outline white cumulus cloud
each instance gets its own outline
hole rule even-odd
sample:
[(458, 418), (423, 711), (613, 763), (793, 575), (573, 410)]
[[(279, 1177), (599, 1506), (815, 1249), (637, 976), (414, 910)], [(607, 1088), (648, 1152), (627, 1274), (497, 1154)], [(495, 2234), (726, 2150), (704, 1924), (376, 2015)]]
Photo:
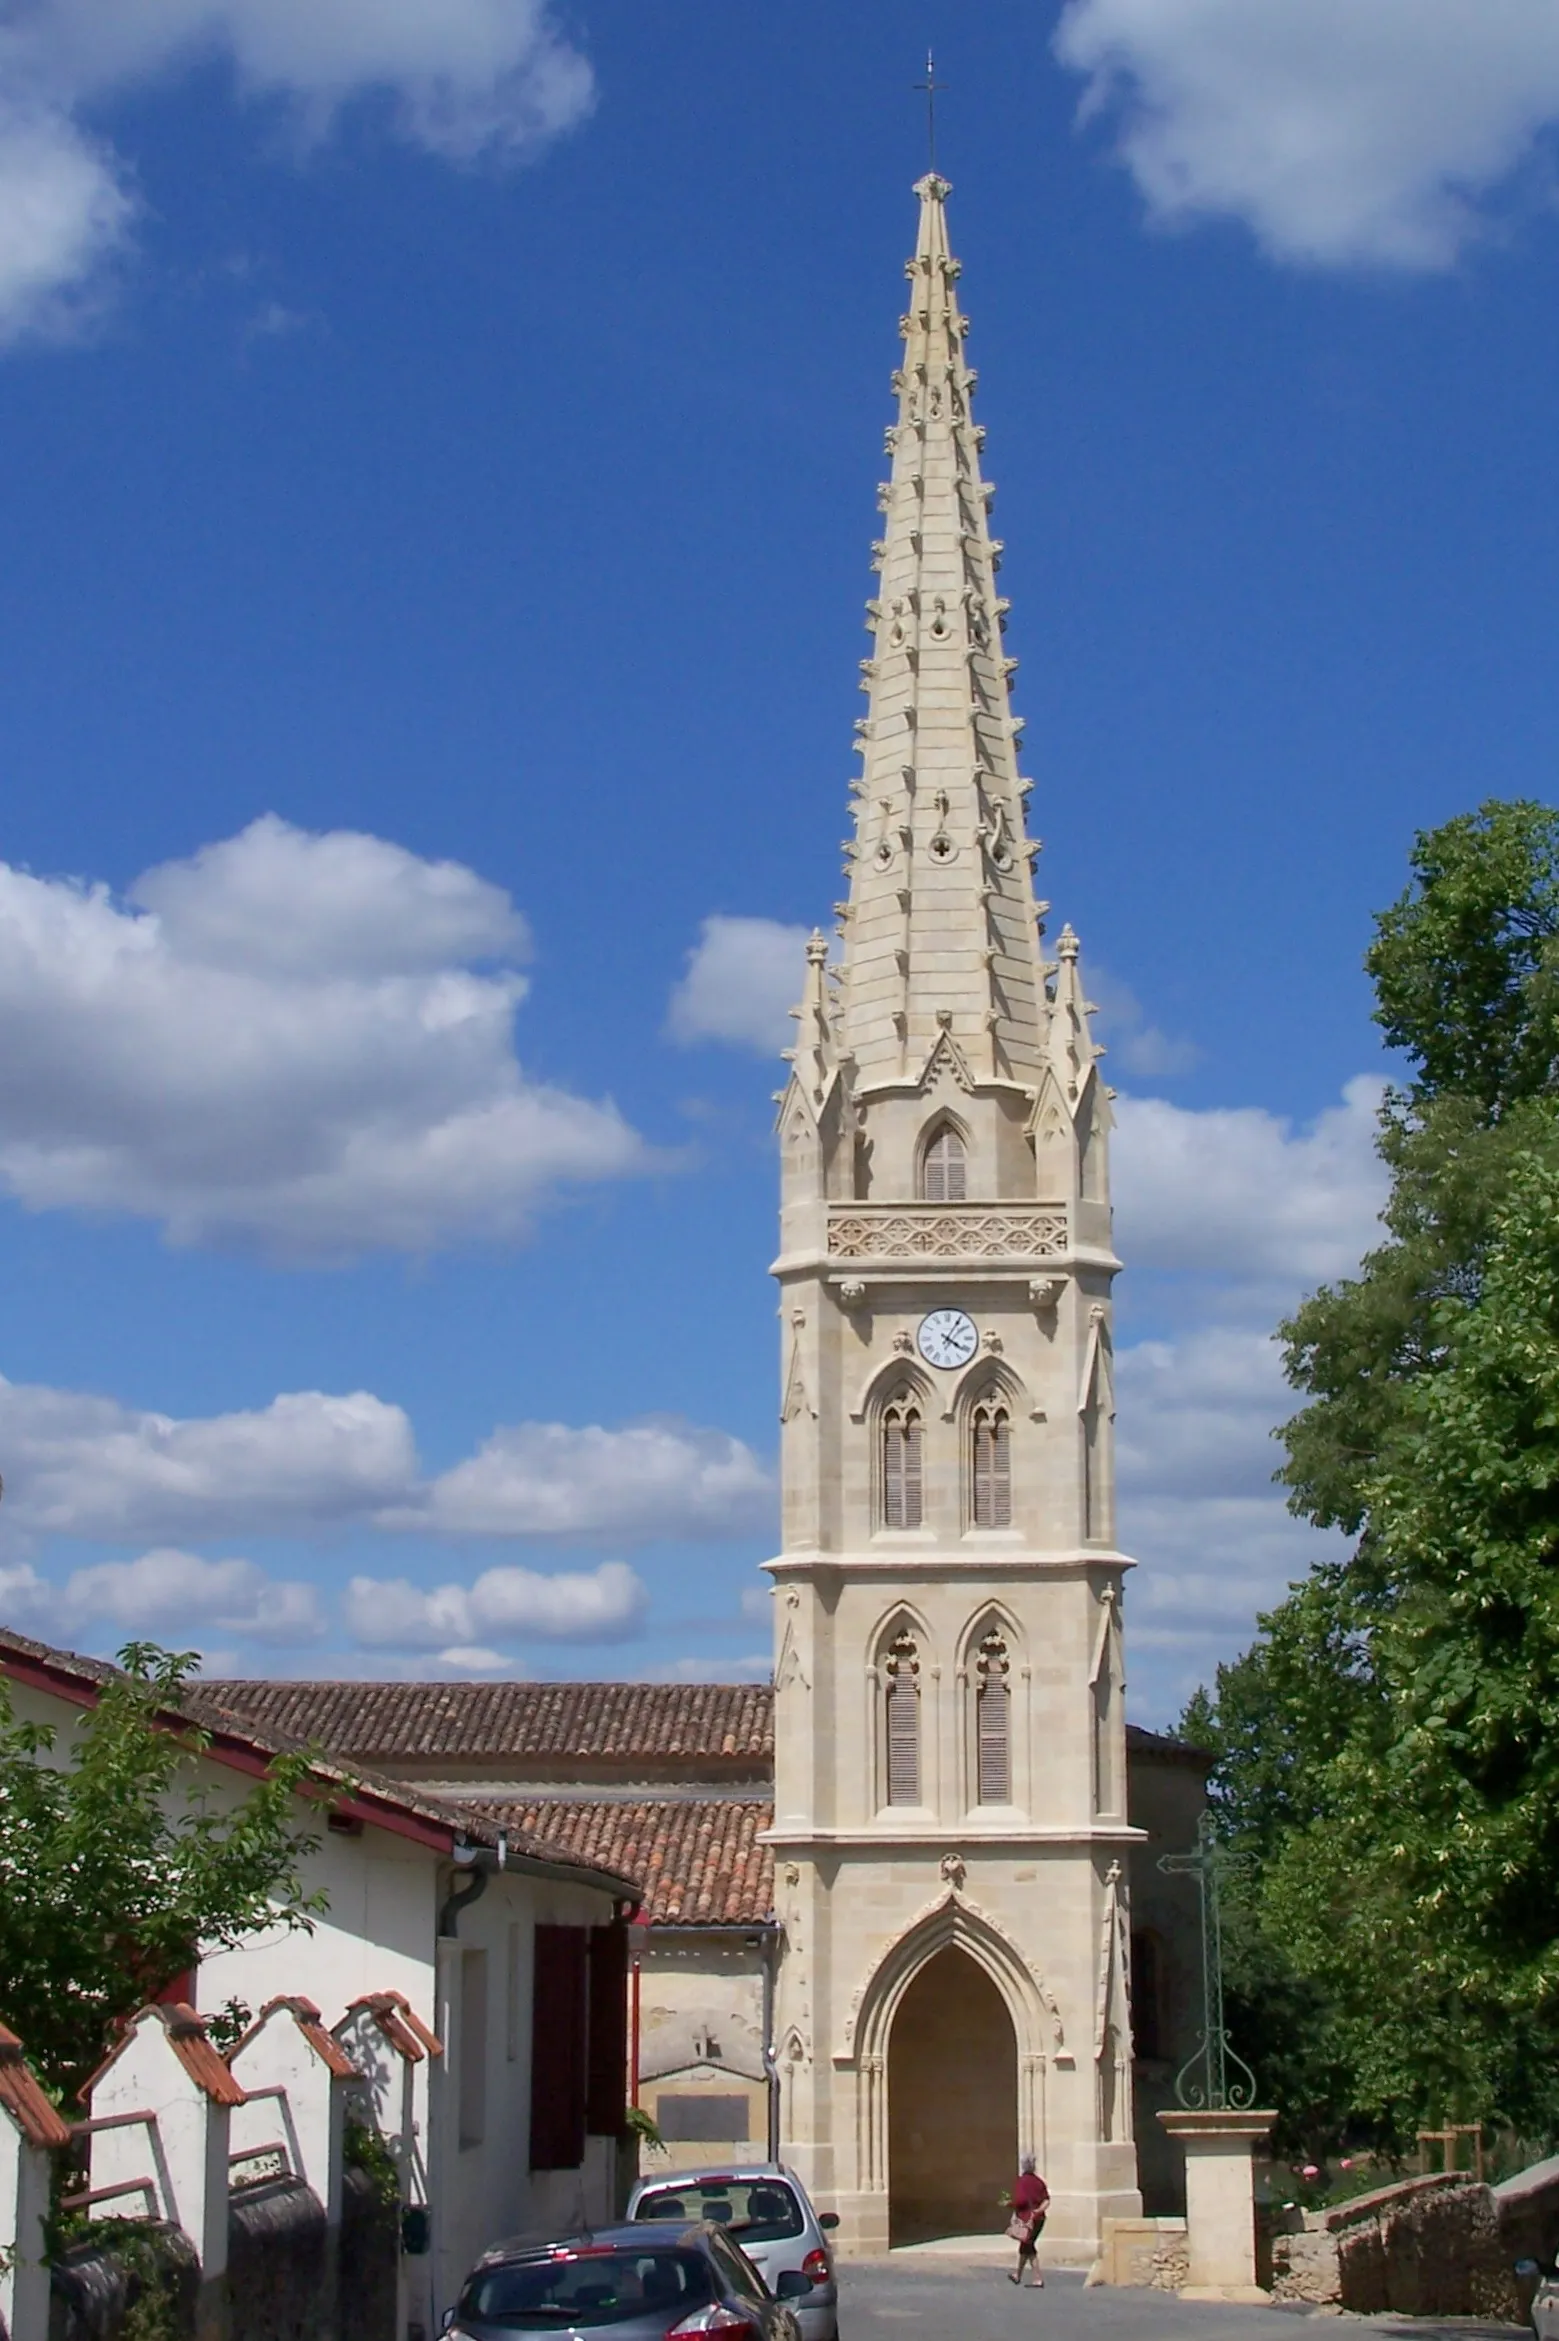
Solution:
[(95, 296), (105, 291), (111, 263), (124, 248), (134, 210), (122, 165), (58, 108), (11, 101), (7, 93), (0, 48), (0, 343), (30, 337), (60, 337), (80, 328), (93, 315)]
[(590, 66), (558, 28), (543, 0), (13, 0), (0, 19), (0, 341), (59, 330), (101, 284), (102, 269), (123, 245), (133, 212), (123, 163), (89, 136), (82, 117), (108, 99), (215, 59), (229, 66), (240, 94), (284, 106), (304, 139), (324, 136), (344, 106), (373, 101), (395, 134), (455, 162), (522, 156), (582, 119), (594, 100)]
[(685, 1046), (707, 1040), (731, 1043), (774, 1055), (793, 1041), (795, 1028), (788, 1012), (801, 1001), (808, 929), (768, 919), (717, 914), (704, 919), (684, 972), (671, 993), (667, 1019), (668, 1035)]
[(337, 1397), (316, 1392), (284, 1393), (262, 1409), (183, 1419), (124, 1406), (110, 1397), (0, 1381), (0, 1451), (6, 1460), (6, 1520), (19, 1531), (116, 1541), (286, 1531), (314, 1532), (362, 1518), (416, 1484), (416, 1452), (410, 1424), (403, 1411), (363, 1391)]
[(105, 890), (0, 865), (0, 1013), (8, 1038), (0, 1080), (0, 1187), (29, 1208), (136, 1214), (159, 1222), (175, 1244), (256, 1248), (287, 1257), (336, 1259), (373, 1248), (422, 1252), (465, 1241), (517, 1241), (556, 1185), (623, 1175), (646, 1168), (649, 1151), (613, 1106), (527, 1079), (513, 1052), (513, 1018), (526, 987), (512, 960), (525, 947), (524, 923), (502, 892), (456, 864), (427, 862), (377, 838), (346, 832), (315, 837), (267, 816), (234, 838), (144, 874), (121, 904)]
[(163, 1548), (145, 1553), (134, 1561), (98, 1563), (72, 1572), (58, 1605), (68, 1631), (101, 1630), (106, 1623), (131, 1634), (174, 1634), (177, 1638), (206, 1629), (242, 1635), (257, 1642), (283, 1646), (313, 1640), (325, 1629), (319, 1593), (306, 1582), (273, 1579), (248, 1559), (209, 1560), (179, 1549)]
[(1419, 269), (1445, 266), (1487, 226), (1488, 199), (1537, 158), (1540, 140), (1559, 120), (1559, 13), (1549, 0), (1066, 0), (1054, 39), (1060, 60), (1087, 78), (1084, 112), (1116, 120), (1120, 153), (1156, 219), (1173, 223), (1220, 217), (1244, 221), (1273, 256), (1317, 264), (1373, 263)]
[(1128, 1594), (1133, 1695), (1140, 1711), (1171, 1721), (1191, 1691), (1248, 1642), (1256, 1616), (1322, 1556), (1345, 1548), (1291, 1516), (1273, 1476), (1283, 1457), (1273, 1429), (1300, 1408), (1300, 1395), (1288, 1387), (1271, 1327), (1319, 1283), (1349, 1274), (1381, 1235), (1378, 1217), (1388, 1184), (1374, 1148), (1381, 1083), (1362, 1076), (1347, 1084), (1340, 1103), (1302, 1125), (1257, 1108), (1185, 1109), (1161, 1099), (1122, 1097), (1113, 1163), (1125, 1328), (1134, 1310), (1133, 1268), (1150, 1271), (1145, 1290), (1166, 1325), (1161, 1338), (1123, 1343), (1117, 1362), (1117, 1461), (1120, 1540), (1142, 1563)]
[(726, 1433), (670, 1419), (618, 1427), (525, 1423), (499, 1427), (472, 1456), (431, 1480), (421, 1473), (412, 1425), (404, 1410), (369, 1393), (283, 1393), (263, 1408), (186, 1419), (128, 1407), (110, 1397), (0, 1380), (0, 1450), (6, 1476), (5, 1525), (21, 1536), (66, 1535), (115, 1543), (270, 1534), (322, 1535), (353, 1525), (454, 1537), (570, 1538), (639, 1543), (742, 1532), (765, 1520), (773, 1502), (773, 1478), (749, 1448)]
[(479, 1662), (471, 1671), (484, 1670), (493, 1654), (479, 1645), (483, 1638), (529, 1637), (577, 1641), (617, 1640), (632, 1635), (641, 1624), (648, 1601), (644, 1584), (623, 1561), (607, 1561), (593, 1571), (544, 1573), (512, 1565), (487, 1569), (469, 1585), (450, 1582), (427, 1591), (404, 1579), (384, 1580), (362, 1575), (352, 1578), (343, 1604), (346, 1624), (363, 1647), (437, 1652), (452, 1666)]
[(1248, 1284), (1263, 1307), (1275, 1291), (1296, 1300), (1302, 1290), (1351, 1270), (1379, 1236), (1378, 1218), (1388, 1183), (1374, 1146), (1382, 1083), (1364, 1075), (1347, 1083), (1341, 1101), (1304, 1126), (1255, 1107), (1189, 1109), (1157, 1098), (1120, 1097), (1112, 1164), (1118, 1243), (1128, 1266), (1162, 1268)]
[(1290, 1515), (1272, 1476), (1283, 1457), (1272, 1428), (1297, 1410), (1299, 1400), (1283, 1379), (1278, 1347), (1268, 1334), (1216, 1324), (1190, 1329), (1177, 1340), (1142, 1343), (1122, 1350), (1117, 1363), (1118, 1508), (1122, 1543), (1142, 1564), (1128, 1586), (1130, 1672), (1159, 1720), (1170, 1720), (1193, 1689), (1248, 1642), (1258, 1612), (1274, 1604), (1317, 1559), (1347, 1549), (1341, 1537), (1322, 1533)]
[(501, 1427), (472, 1456), (430, 1482), (416, 1503), (381, 1515), (390, 1525), (419, 1526), (455, 1535), (572, 1537), (630, 1535), (637, 1541), (663, 1536), (727, 1533), (759, 1524), (773, 1507), (772, 1477), (744, 1443), (724, 1433), (666, 1419), (612, 1429), (532, 1423)]

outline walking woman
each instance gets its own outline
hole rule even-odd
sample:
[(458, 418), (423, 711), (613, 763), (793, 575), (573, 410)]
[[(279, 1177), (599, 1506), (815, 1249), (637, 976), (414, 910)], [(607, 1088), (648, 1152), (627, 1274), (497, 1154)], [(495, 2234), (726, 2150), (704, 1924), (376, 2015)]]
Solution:
[(1034, 2287), (1043, 2286), (1043, 2278), (1037, 2266), (1036, 2251), (1050, 2196), (1045, 2182), (1037, 2173), (1033, 2156), (1024, 2156), (1011, 2198), (1012, 2213), (1007, 2232), (1018, 2245), (1017, 2269), (1008, 2273), (1010, 2282), (1021, 2287), (1026, 2269), (1030, 2273)]

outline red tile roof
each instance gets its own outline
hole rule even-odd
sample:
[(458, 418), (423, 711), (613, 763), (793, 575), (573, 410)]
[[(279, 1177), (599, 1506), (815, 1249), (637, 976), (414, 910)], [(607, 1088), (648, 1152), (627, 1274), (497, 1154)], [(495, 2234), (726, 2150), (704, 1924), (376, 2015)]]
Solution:
[(335, 2039), (323, 2026), (321, 2010), (312, 2000), (300, 1995), (280, 1995), (264, 2003), (257, 2018), (240, 2039), (232, 2053), (235, 2058), (248, 2044), (277, 2010), (285, 2010), (292, 2015), (302, 2037), (331, 2074), (340, 2079), (359, 2078), (356, 2067)]
[[(159, 1720), (172, 1730), (192, 1728), (205, 1736), (212, 1759), (261, 1776), (276, 1755), (319, 1751), (310, 1777), (331, 1807), (446, 1852), (462, 1839), (491, 1850), (497, 1843), (497, 1827), (477, 1805), (443, 1800), (414, 1785), (373, 1775), (317, 1732), (297, 1732), (255, 1713), (229, 1706), (219, 1694), (227, 1687), (195, 1679), (182, 1686), (178, 1702), (159, 1711)], [(104, 1661), (52, 1647), (0, 1627), (0, 1672), (38, 1685), (85, 1706), (94, 1704), (104, 1685), (120, 1677), (121, 1670)], [(510, 1829), (509, 1854), (557, 1865), (570, 1859), (562, 1849)], [(620, 1894), (637, 1892), (638, 1880), (613, 1873), (592, 1881)]]
[(337, 2028), (338, 2033), (360, 2009), (374, 2019), (387, 2040), (408, 2063), (420, 2063), (425, 2056), (442, 2057), (443, 2044), (415, 2012), (404, 1994), (393, 1990), (362, 1995), (350, 2003)]
[[(769, 1683), (677, 1685), (624, 1682), (406, 1682), (234, 1680), (200, 1681), (198, 1695), (299, 1740), (316, 1742), (339, 1756), (389, 1768), (447, 1762), (455, 1773), (477, 1764), (489, 1773), (508, 1766), (518, 1778), (587, 1780), (592, 1776), (632, 1777), (638, 1767), (646, 1778), (765, 1778), (773, 1762), (773, 1690)], [(1182, 1742), (1127, 1725), (1130, 1752), (1175, 1761), (1189, 1753)]]
[(172, 2052), (199, 2089), (216, 2104), (235, 2107), (245, 2103), (245, 2091), (209, 2039), (205, 2022), (187, 2003), (157, 2004), (143, 2008), (133, 2017), (112, 2049), (78, 2093), (81, 2102), (88, 2103), (99, 2082), (130, 2046), (144, 2021), (150, 2019), (162, 2023)]
[(576, 1859), (627, 1870), (645, 1880), (642, 1916), (653, 1924), (749, 1927), (767, 1922), (773, 1913), (773, 1864), (770, 1849), (756, 1840), (773, 1822), (770, 1802), (730, 1798), (670, 1798), (627, 1801), (539, 1801), (486, 1807), (505, 1822), (569, 1846)]
[(391, 1767), (437, 1760), (507, 1762), (539, 1777), (576, 1777), (603, 1764), (619, 1772), (643, 1759), (656, 1770), (761, 1772), (773, 1764), (772, 1690), (767, 1684), (668, 1685), (627, 1682), (412, 1682), (213, 1680), (199, 1685), (202, 1695), (299, 1739), (316, 1741), (340, 1755)]
[(70, 2125), (54, 2106), (26, 2062), (21, 2041), (7, 2026), (0, 2022), (0, 2102), (30, 2144), (44, 2149), (59, 2149), (69, 2144), (72, 2134)]

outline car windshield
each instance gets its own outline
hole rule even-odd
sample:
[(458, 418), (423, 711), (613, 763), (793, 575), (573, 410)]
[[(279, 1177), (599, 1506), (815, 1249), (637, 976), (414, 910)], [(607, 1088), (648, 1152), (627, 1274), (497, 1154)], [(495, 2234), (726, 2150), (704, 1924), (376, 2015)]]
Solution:
[(699, 2253), (669, 2249), (633, 2251), (622, 2247), (585, 2247), (478, 2270), (468, 2281), (460, 2303), (460, 2317), (525, 2330), (602, 2327), (642, 2319), (664, 2320), (668, 2327), (712, 2300), (713, 2287), (707, 2263)]
[(799, 2236), (803, 2231), (803, 2216), (794, 2190), (783, 2180), (765, 2177), (742, 2179), (731, 2177), (676, 2183), (644, 2193), (635, 2207), (636, 2220), (702, 2219), (722, 2225), (745, 2246)]

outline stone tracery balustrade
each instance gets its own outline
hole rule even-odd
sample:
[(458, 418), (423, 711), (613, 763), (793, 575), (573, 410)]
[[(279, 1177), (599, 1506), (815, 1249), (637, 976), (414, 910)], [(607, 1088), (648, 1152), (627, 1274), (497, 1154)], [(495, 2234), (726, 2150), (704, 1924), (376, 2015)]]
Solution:
[(1032, 1208), (857, 1204), (828, 1211), (828, 1256), (838, 1260), (1035, 1260), (1060, 1256), (1068, 1250), (1068, 1215), (1064, 1206)]

